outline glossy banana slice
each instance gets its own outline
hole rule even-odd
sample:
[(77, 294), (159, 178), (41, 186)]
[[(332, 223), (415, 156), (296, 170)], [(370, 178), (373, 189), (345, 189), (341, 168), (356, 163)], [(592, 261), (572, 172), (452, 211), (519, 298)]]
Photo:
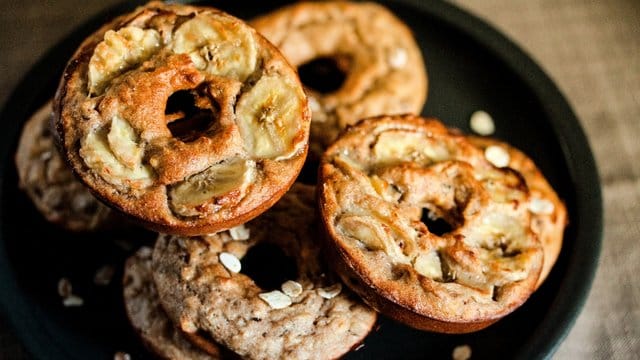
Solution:
[(297, 153), (304, 142), (300, 135), (301, 124), (298, 118), (306, 105), (304, 99), (298, 95), (299, 88), (295, 87), (284, 78), (269, 75), (265, 75), (246, 93), (240, 99), (236, 109), (237, 123), (242, 137), (245, 141), (246, 150), (253, 156), (274, 159), (280, 159), (287, 158)]
[(184, 23), (175, 31), (172, 49), (175, 53), (180, 53), (188, 54), (198, 69), (213, 75), (232, 77), (243, 81), (255, 70), (257, 58), (257, 46), (249, 29), (245, 26), (238, 26), (237, 22), (231, 21), (225, 17), (213, 15), (199, 15)]
[(89, 62), (88, 78), (89, 88), (89, 93), (93, 95), (100, 95), (111, 80), (120, 74), (149, 58), (160, 49), (161, 41), (160, 35), (156, 30), (150, 29), (142, 29), (132, 26), (125, 27), (116, 31), (110, 30), (105, 33), (103, 41), (97, 45), (95, 50)]
[(183, 216), (197, 216), (203, 213), (201, 207), (212, 202), (217, 198), (225, 195), (232, 191), (236, 193), (239, 197), (243, 197), (247, 187), (253, 180), (255, 176), (255, 162), (238, 158), (218, 164), (213, 165), (203, 172), (192, 176), (185, 181), (172, 188), (169, 193), (171, 201), (170, 204), (174, 212)]
[(451, 154), (445, 146), (434, 141), (430, 141), (422, 136), (413, 132), (401, 130), (392, 130), (381, 133), (378, 137), (373, 149), (373, 154), (380, 163), (387, 165), (400, 161), (399, 159), (407, 159), (424, 163), (436, 162), (449, 158)]
[(135, 131), (127, 121), (116, 115), (112, 120), (110, 129), (107, 138), (109, 146), (116, 159), (129, 169), (134, 169), (141, 164), (143, 155), (144, 155), (142, 148), (138, 143), (138, 137)]
[(116, 153), (118, 152), (122, 153), (123, 148), (118, 148), (117, 152), (111, 149), (110, 142), (114, 144), (125, 144), (124, 147), (133, 147), (137, 149), (136, 145), (131, 144), (130, 139), (125, 137), (120, 137), (120, 130), (116, 129), (107, 133), (105, 130), (94, 132), (90, 132), (81, 142), (80, 155), (88, 167), (98, 172), (103, 179), (108, 182), (119, 187), (138, 189), (143, 188), (151, 184), (153, 175), (152, 169), (148, 166), (143, 164), (139, 161), (132, 162), (126, 165), (120, 161)]

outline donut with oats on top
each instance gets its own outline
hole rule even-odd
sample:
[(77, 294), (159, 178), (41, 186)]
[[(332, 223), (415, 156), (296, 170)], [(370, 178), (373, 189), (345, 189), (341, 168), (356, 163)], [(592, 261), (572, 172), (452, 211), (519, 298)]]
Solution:
[(153, 2), (107, 24), (84, 41), (68, 63), (58, 89), (54, 104), (56, 130), (63, 154), (79, 177), (100, 199), (147, 227), (161, 232), (190, 235), (210, 233), (242, 224), (272, 206), (291, 185), (300, 171), (306, 155), (310, 117), (306, 97), (296, 74), (276, 48), (249, 26), (238, 19), (213, 8)]
[(448, 333), (463, 333), (479, 330), (495, 322), (520, 306), (533, 292), (543, 265), (543, 249), (531, 228), (530, 195), (522, 176), (512, 169), (495, 167), (485, 159), (482, 151), (473, 145), (463, 136), (454, 134), (438, 121), (411, 115), (401, 115), (366, 119), (347, 129), (325, 153), (320, 166), (318, 193), (321, 217), (327, 232), (328, 248), (343, 280), (377, 310), (401, 322), (419, 329)]
[[(244, 226), (249, 230), (248, 238), (235, 240), (232, 233), (226, 232), (201, 237), (161, 236), (157, 240), (153, 257), (153, 274), (162, 303), (170, 318), (187, 334), (204, 333), (244, 358), (257, 359), (332, 359), (341, 356), (364, 339), (375, 323), (377, 313), (356, 299), (347, 288), (342, 286), (322, 260), (317, 218), (315, 214), (314, 187), (295, 183), (291, 190), (271, 209)], [(266, 257), (266, 262), (250, 265), (249, 259), (257, 254)], [(270, 251), (267, 246), (273, 246), (285, 253), (283, 259)], [(290, 261), (295, 264), (292, 268), (285, 266), (282, 272), (276, 270)], [(238, 260), (242, 260), (242, 269), (237, 268)], [(276, 264), (268, 263), (275, 258)]]

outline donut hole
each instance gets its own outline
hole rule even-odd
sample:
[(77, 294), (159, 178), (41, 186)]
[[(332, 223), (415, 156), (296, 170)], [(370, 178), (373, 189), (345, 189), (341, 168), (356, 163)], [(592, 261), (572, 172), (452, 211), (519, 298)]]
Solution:
[(173, 137), (185, 142), (190, 142), (194, 141), (212, 130), (216, 124), (217, 115), (219, 112), (219, 107), (217, 103), (206, 96), (201, 95), (197, 89), (192, 90), (181, 90), (174, 93), (168, 98), (165, 110), (165, 118), (169, 129)]
[(293, 257), (288, 256), (278, 247), (272, 244), (266, 243), (259, 243), (249, 249), (246, 255), (242, 258), (241, 263), (242, 273), (248, 276), (263, 290), (268, 291), (280, 289), (281, 285), (288, 280), (295, 280), (298, 276), (298, 271), (296, 263)]
[(336, 91), (341, 88), (346, 78), (352, 62), (349, 56), (339, 54), (332, 56), (317, 57), (299, 66), (298, 71), (301, 82), (307, 87), (322, 94), (327, 94)]
[(453, 221), (449, 222), (443, 217), (436, 214), (437, 213), (426, 208), (422, 208), (421, 222), (425, 224), (430, 232), (438, 236), (442, 236), (453, 231), (456, 227), (453, 223)]

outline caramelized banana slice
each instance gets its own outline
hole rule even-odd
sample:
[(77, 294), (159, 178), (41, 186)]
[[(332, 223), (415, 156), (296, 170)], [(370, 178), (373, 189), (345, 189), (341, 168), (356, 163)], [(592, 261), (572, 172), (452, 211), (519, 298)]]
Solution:
[(110, 30), (105, 33), (103, 41), (97, 45), (95, 50), (89, 62), (88, 78), (89, 92), (92, 95), (100, 95), (111, 80), (120, 74), (149, 58), (160, 49), (161, 42), (160, 35), (156, 30), (150, 29), (142, 29), (135, 27), (125, 27), (116, 31)]
[[(253, 180), (255, 176), (255, 162), (238, 158), (214, 165), (202, 172), (192, 176), (185, 181), (174, 187), (169, 192), (172, 210), (183, 216), (197, 216), (202, 215), (206, 206), (217, 198), (226, 195), (243, 197), (247, 187)], [(234, 194), (229, 194), (232, 190)]]
[(378, 137), (373, 149), (373, 153), (380, 164), (388, 165), (394, 162), (398, 162), (398, 159), (408, 159), (425, 163), (441, 161), (450, 157), (450, 153), (445, 146), (434, 141), (430, 141), (419, 134), (413, 132), (400, 130), (392, 130), (381, 133)]
[(434, 279), (443, 279), (443, 276), (441, 260), (436, 251), (431, 251), (426, 253), (420, 253), (414, 260), (413, 266), (417, 273), (423, 276)]
[(108, 143), (110, 148), (117, 160), (121, 162), (125, 166), (130, 169), (134, 169), (142, 162), (143, 152), (142, 148), (138, 143), (138, 137), (135, 131), (127, 121), (116, 115), (112, 120), (110, 130), (107, 136)]
[(102, 130), (95, 132), (91, 132), (85, 137), (81, 141), (80, 155), (88, 167), (97, 171), (104, 180), (116, 186), (137, 189), (144, 188), (152, 183), (153, 172), (149, 166), (143, 164), (139, 161), (131, 164), (131, 167), (124, 165), (113, 152), (108, 139), (110, 135), (114, 143), (123, 143), (127, 146), (132, 146), (129, 139), (120, 137), (119, 130), (111, 131)]
[(302, 123), (298, 119), (305, 106), (303, 97), (298, 96), (298, 89), (283, 78), (269, 75), (264, 75), (253, 87), (241, 97), (236, 108), (237, 122), (241, 135), (245, 142), (246, 149), (252, 156), (273, 159), (280, 159), (287, 158), (297, 153), (305, 141), (300, 135)]
[(233, 77), (243, 82), (255, 69), (257, 57), (257, 46), (249, 29), (245, 26), (239, 26), (238, 23), (223, 16), (198, 14), (192, 19), (185, 22), (175, 31), (172, 49), (175, 53), (188, 54), (197, 68), (213, 75)]

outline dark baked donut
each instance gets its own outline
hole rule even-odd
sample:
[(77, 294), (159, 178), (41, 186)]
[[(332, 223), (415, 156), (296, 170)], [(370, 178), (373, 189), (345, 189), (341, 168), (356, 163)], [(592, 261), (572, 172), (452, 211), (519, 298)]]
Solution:
[(363, 118), (377, 115), (405, 113), (420, 113), (427, 97), (427, 77), (422, 55), (409, 28), (385, 7), (375, 3), (338, 1), (312, 2), (302, 1), (265, 14), (249, 23), (278, 47), (292, 65), (298, 67), (301, 78), (308, 92), (312, 116), (310, 146), (315, 155), (319, 157), (327, 146), (335, 139), (341, 130)]
[(453, 134), (438, 121), (408, 115), (404, 116), (386, 116), (364, 120), (343, 132), (337, 141), (326, 150), (321, 163), (319, 178), (319, 201), (322, 219), (329, 235), (328, 243), (343, 280), (379, 311), (416, 328), (441, 332), (458, 333), (473, 331), (486, 327), (512, 311), (525, 301), (534, 290), (543, 264), (543, 249), (533, 231), (528, 206), (531, 200), (526, 184), (519, 173), (509, 168), (497, 168), (485, 159), (483, 152), (462, 136)]
[(49, 221), (72, 231), (91, 231), (115, 224), (115, 214), (92, 195), (75, 177), (56, 148), (49, 126), (52, 115), (51, 102), (47, 102), (25, 123), (15, 157), (16, 166), (19, 178), (19, 186), (25, 191), (41, 214)]
[(208, 352), (203, 351), (191, 344), (169, 319), (161, 306), (151, 272), (151, 264), (152, 248), (142, 247), (126, 261), (124, 270), (123, 285), (123, 293), (126, 312), (132, 326), (149, 349), (162, 359), (221, 359), (220, 350), (216, 347), (210, 348)]
[(80, 178), (97, 196), (150, 228), (167, 233), (202, 234), (223, 230), (248, 221), (274, 204), (290, 186), (301, 169), (306, 156), (310, 116), (305, 95), (296, 74), (276, 48), (242, 21), (215, 9), (153, 2), (104, 26), (83, 42), (66, 67), (54, 103), (56, 125), (64, 155)]
[[(155, 246), (153, 258), (153, 274), (163, 306), (169, 316), (186, 333), (196, 334), (203, 332), (209, 335), (217, 342), (236, 352), (243, 358), (262, 359), (334, 359), (347, 352), (368, 334), (376, 320), (376, 313), (359, 301), (335, 279), (322, 262), (315, 210), (314, 187), (295, 183), (291, 190), (271, 209), (251, 222), (239, 233), (227, 232), (201, 237), (160, 236)], [(270, 244), (281, 249), (286, 256), (294, 259), (297, 267), (297, 278), (289, 278), (277, 286), (281, 290), (262, 289), (250, 276), (240, 273), (241, 260), (252, 246)], [(274, 271), (268, 267), (258, 272)]]

